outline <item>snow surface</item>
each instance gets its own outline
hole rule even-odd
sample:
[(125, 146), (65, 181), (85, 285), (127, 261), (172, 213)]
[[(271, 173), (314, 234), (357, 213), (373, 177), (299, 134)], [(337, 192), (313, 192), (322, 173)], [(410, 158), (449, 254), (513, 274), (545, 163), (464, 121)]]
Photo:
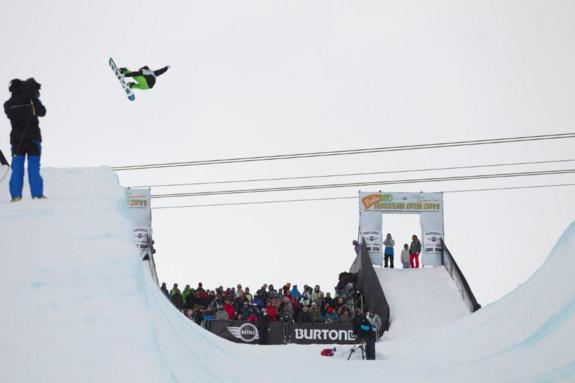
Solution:
[[(568, 227), (544, 264), (527, 282), (499, 301), (451, 323), (445, 323), (405, 338), (399, 337), (401, 313), (393, 314), (398, 336), (377, 342), (377, 361), (347, 360), (349, 347), (338, 347), (335, 358), (320, 357), (318, 351), (326, 346), (255, 346), (230, 343), (201, 329), (178, 312), (162, 295), (139, 258), (128, 219), (126, 197), (114, 174), (107, 168), (85, 169), (43, 169), (48, 200), (10, 203), (5, 182), (0, 188), (0, 313), (0, 382), (17, 382), (307, 382), (321, 380), (332, 382), (368, 381), (415, 382), (575, 382), (575, 284), (572, 279), (575, 266), (575, 222)], [(411, 270), (410, 278), (428, 272)], [(422, 320), (430, 319), (421, 313)]]
[(394, 269), (375, 267), (376, 272), (390, 306), (390, 329), (385, 334), (385, 339), (395, 339), (408, 337), (438, 325), (459, 319), (470, 314), (455, 284), (444, 267), (411, 269)]

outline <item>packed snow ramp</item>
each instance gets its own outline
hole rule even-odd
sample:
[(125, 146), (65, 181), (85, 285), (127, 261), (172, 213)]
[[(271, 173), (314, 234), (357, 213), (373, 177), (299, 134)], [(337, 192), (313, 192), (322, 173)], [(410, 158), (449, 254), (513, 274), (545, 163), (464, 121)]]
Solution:
[(394, 382), (570, 382), (575, 381), (575, 285), (572, 275), (575, 268), (575, 224), (568, 228), (543, 266), (531, 279), (500, 301), (463, 318), (405, 338), (377, 342), (377, 361), (347, 361), (348, 349), (340, 346), (334, 358), (319, 357), (319, 350), (326, 346), (258, 346), (230, 343), (198, 327), (182, 315), (164, 298), (141, 260), (132, 236), (125, 193), (113, 172), (106, 168), (89, 169), (43, 169), (47, 199), (33, 201), (26, 197), (19, 203), (10, 203), (6, 184), (0, 184), (0, 326), (0, 381), (13, 383), (26, 382), (107, 382), (301, 382), (320, 381), (339, 382), (384, 380)]
[(390, 324), (389, 329), (385, 336), (393, 339), (411, 336), (438, 325), (451, 322), (470, 314), (454, 282), (444, 267), (409, 269), (379, 268), (375, 268), (390, 308)]

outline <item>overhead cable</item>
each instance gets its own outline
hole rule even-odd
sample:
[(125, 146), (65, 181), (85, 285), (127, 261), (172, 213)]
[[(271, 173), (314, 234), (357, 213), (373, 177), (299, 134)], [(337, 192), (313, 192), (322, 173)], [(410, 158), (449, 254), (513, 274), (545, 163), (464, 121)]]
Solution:
[(561, 133), (555, 134), (524, 136), (490, 139), (442, 142), (427, 144), (406, 145), (382, 147), (351, 149), (343, 150), (310, 152), (287, 154), (260, 156), (217, 159), (177, 162), (146, 164), (118, 166), (112, 167), (112, 170), (119, 171), (141, 170), (165, 168), (192, 166), (199, 166), (227, 164), (279, 160), (352, 155), (389, 152), (444, 148), (497, 144), (551, 140), (575, 138), (575, 133)]
[(182, 183), (158, 184), (131, 186), (129, 188), (148, 188), (196, 186), (224, 184), (241, 183), (266, 182), (284, 181), (329, 178), (378, 175), (389, 174), (413, 173), (439, 171), (486, 168), (498, 167), (530, 165), (549, 164), (575, 162), (575, 159), (562, 159), (560, 160), (532, 161), (524, 162), (515, 162), (477, 165), (459, 166), (430, 168), (395, 170), (371, 172), (347, 173), (301, 176), (266, 178), (244, 179), (213, 181), (194, 182)]
[[(324, 201), (358, 199), (358, 196), (349, 196), (345, 197), (334, 197), (312, 198), (281, 200), (255, 201), (244, 202), (226, 203), (201, 204), (189, 205), (151, 207), (155, 210), (169, 209), (192, 208), (207, 207), (230, 206), (253, 205), (269, 204), (290, 203), (301, 202)], [(444, 194), (455, 193), (475, 192), (498, 191), (528, 189), (575, 186), (575, 183), (565, 183), (561, 184), (551, 184), (539, 185), (521, 186), (507, 187), (491, 188), (471, 189), (453, 190), (443, 191)]]
[(467, 175), (443, 177), (422, 178), (391, 180), (372, 181), (360, 182), (354, 182), (335, 184), (311, 185), (290, 186), (266, 188), (224, 190), (180, 193), (156, 194), (152, 194), (151, 198), (164, 198), (195, 197), (221, 195), (273, 192), (297, 191), (306, 190), (331, 189), (353, 187), (376, 186), (404, 184), (440, 182), (477, 180), (485, 179), (506, 178), (537, 176), (543, 176), (567, 174), (571, 174), (575, 173), (575, 169), (560, 169), (558, 170), (532, 171), (526, 172), (503, 173), (472, 175)]

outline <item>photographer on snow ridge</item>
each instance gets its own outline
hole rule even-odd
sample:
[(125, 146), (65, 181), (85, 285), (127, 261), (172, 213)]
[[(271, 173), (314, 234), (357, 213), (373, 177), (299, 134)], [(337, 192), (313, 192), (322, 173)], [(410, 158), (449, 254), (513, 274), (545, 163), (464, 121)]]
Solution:
[(361, 310), (362, 309), (357, 309), (356, 313), (353, 319), (353, 328), (359, 342), (365, 343), (365, 347), (366, 357), (367, 360), (375, 360), (375, 349), (376, 335), (374, 331), (373, 327), (371, 323)]
[(28, 172), (32, 199), (40, 199), (45, 198), (43, 191), (43, 180), (40, 173), (41, 144), (42, 140), (38, 118), (46, 115), (46, 109), (39, 98), (41, 85), (33, 77), (24, 81), (15, 78), (10, 82), (9, 89), (11, 96), (4, 104), (4, 110), (11, 123), (11, 129), (10, 140), (12, 156), (12, 174), (10, 180), (10, 191), (13, 203), (22, 200), (22, 194), (24, 175), (24, 164), (27, 156), (28, 160)]

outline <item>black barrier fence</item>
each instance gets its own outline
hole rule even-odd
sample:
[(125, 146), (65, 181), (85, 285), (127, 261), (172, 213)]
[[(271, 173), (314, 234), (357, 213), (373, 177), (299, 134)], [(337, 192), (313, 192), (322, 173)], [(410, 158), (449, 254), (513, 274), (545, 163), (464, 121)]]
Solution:
[(277, 345), (286, 343), (284, 323), (280, 322), (270, 322), (267, 327), (258, 327), (257, 323), (253, 323), (244, 321), (216, 320), (207, 322), (206, 328), (213, 333), (223, 338), (236, 343), (257, 344), (262, 344), (263, 332), (267, 332), (267, 340), (263, 342), (264, 344)]
[(380, 336), (389, 329), (390, 309), (380, 282), (374, 269), (364, 240), (362, 240), (361, 251), (361, 267), (359, 271), (357, 286), (363, 297), (365, 308), (374, 310), (380, 317), (382, 322), (382, 326), (378, 335)]
[(354, 344), (356, 340), (356, 337), (354, 333), (352, 323), (348, 322), (335, 322), (330, 324), (318, 323), (310, 323), (294, 324), (291, 333), (291, 343), (302, 344)]
[(248, 344), (265, 344), (276, 345), (289, 343), (302, 344), (354, 344), (356, 339), (351, 322), (315, 323), (271, 322), (267, 328), (267, 340), (262, 342), (262, 332), (266, 331), (266, 328), (258, 327), (258, 324), (245, 321), (229, 320), (215, 320), (204, 322), (202, 327), (219, 336), (232, 342)]
[(467, 281), (452, 255), (442, 240), (442, 253), (443, 263), (445, 267), (457, 286), (460, 293), (470, 312), (474, 312), (480, 309), (481, 305), (477, 301)]

